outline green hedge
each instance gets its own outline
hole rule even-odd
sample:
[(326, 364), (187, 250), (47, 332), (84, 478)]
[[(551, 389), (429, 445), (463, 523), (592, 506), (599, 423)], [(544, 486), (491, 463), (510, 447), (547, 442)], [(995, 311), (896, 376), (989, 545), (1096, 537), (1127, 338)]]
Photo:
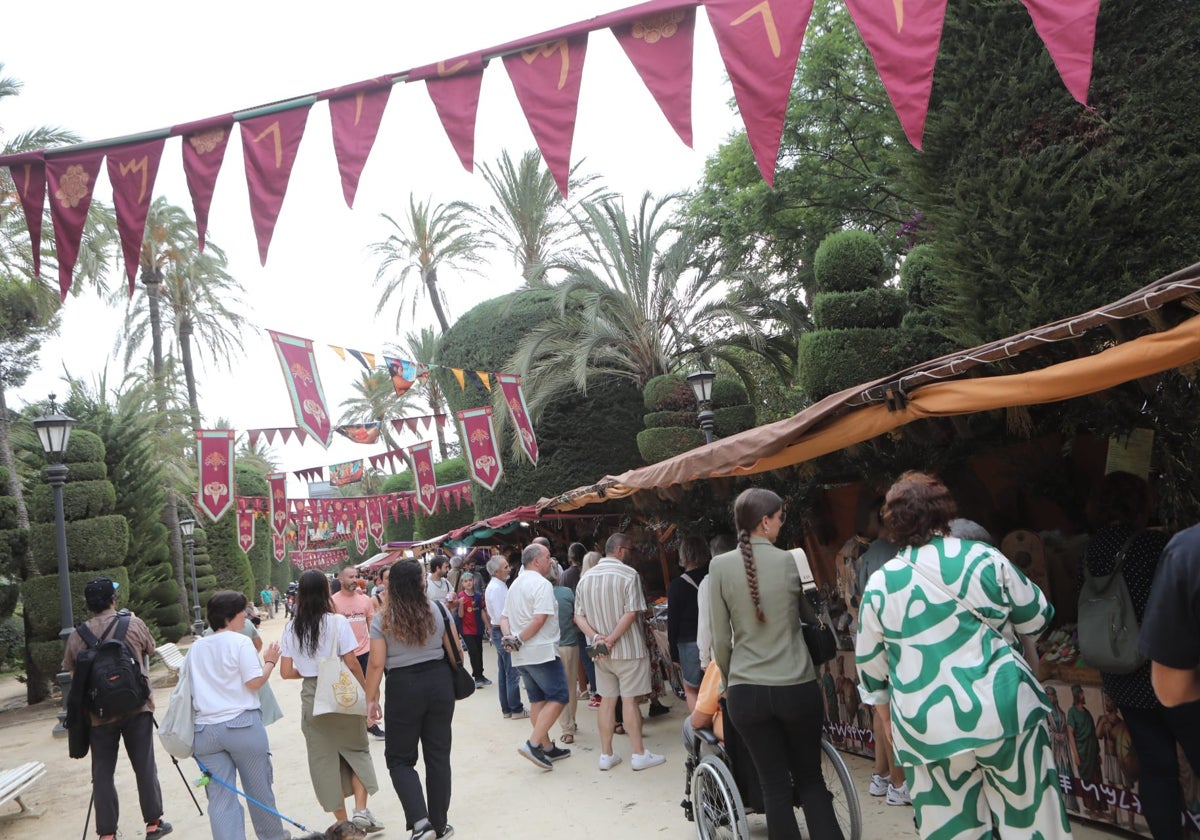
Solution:
[[(57, 575), (41, 575), (25, 580), (21, 586), (24, 611), (35, 640), (46, 640), (56, 637), (61, 628), (61, 623)], [(98, 577), (107, 577), (119, 584), (118, 607), (122, 604), (121, 592), (128, 593), (129, 581), (127, 571), (123, 566), (85, 571), (73, 571), (69, 573), (74, 623), (84, 621), (92, 615), (86, 604), (84, 593), (87, 583)], [(55, 671), (59, 663), (54, 663)]]
[(107, 464), (101, 461), (84, 461), (70, 464), (66, 478), (68, 485), (75, 482), (102, 480), (109, 478), (108, 468)]
[(897, 288), (880, 288), (853, 292), (828, 292), (815, 295), (813, 303), (814, 324), (819, 329), (841, 329), (895, 327), (899, 326), (907, 308), (907, 302), (904, 292)]
[(24, 659), (24, 627), (22, 619), (15, 616), (9, 615), (0, 621), (0, 668), (21, 667)]
[(18, 528), (18, 514), (17, 499), (12, 496), (0, 496), (0, 530), (6, 530)]
[(715, 409), (734, 406), (748, 405), (750, 400), (745, 386), (740, 380), (727, 377), (719, 377), (713, 382), (712, 395), (713, 405)]
[(756, 423), (756, 415), (754, 407), (750, 405), (735, 405), (714, 410), (714, 432), (717, 438), (727, 437), (754, 427)]
[[(115, 562), (123, 562), (126, 556), (129, 539), (128, 523), (123, 516), (112, 515), (66, 523), (66, 539), (69, 564), (72, 569), (101, 569), (110, 567)], [(36, 569), (43, 574), (54, 574), (57, 569), (57, 552), (55, 538), (55, 527), (53, 523), (34, 523), (30, 530), (30, 544)]]
[(78, 427), (72, 430), (63, 462), (72, 470), (72, 465), (82, 462), (105, 463), (105, 446), (101, 437), (95, 433)]
[(696, 408), (696, 399), (690, 384), (680, 374), (665, 374), (650, 379), (643, 390), (643, 397), (645, 409), (650, 412), (675, 411), (685, 411)]
[(932, 257), (932, 249), (927, 245), (919, 245), (909, 250), (900, 267), (900, 285), (912, 307), (920, 309), (928, 309), (937, 305), (941, 296), (937, 287), (936, 274)]
[(644, 415), (643, 422), (646, 428), (683, 427), (696, 427), (698, 422), (698, 411), (654, 411)]
[(666, 428), (647, 428), (637, 434), (637, 445), (640, 453), (647, 464), (656, 463), (705, 444), (706, 440), (704, 432), (698, 428), (670, 427)]
[(815, 285), (817, 292), (848, 292), (881, 287), (886, 279), (887, 267), (882, 246), (877, 238), (868, 232), (859, 230), (845, 230), (830, 235), (823, 240), (814, 254), (813, 267)]
[(814, 402), (849, 387), (877, 379), (906, 367), (902, 362), (903, 335), (900, 329), (856, 329), (850, 330), (816, 331), (803, 334), (800, 339), (797, 365), (799, 386)]
[[(112, 483), (106, 479), (69, 482), (62, 488), (64, 515), (67, 522), (107, 515), (113, 512), (116, 505), (116, 491)], [(45, 484), (38, 484), (26, 496), (30, 519), (34, 522), (51, 522), (54, 518), (53, 489)]]
[(0, 497), (10, 496), (9, 483), (9, 478), (10, 474), (7, 467), (0, 466)]
[(51, 675), (58, 673), (60, 669), (65, 647), (64, 643), (58, 639), (51, 641), (30, 642), (28, 646), (30, 656), (36, 665), (36, 669), (44, 674)]
[(28, 531), (21, 529), (12, 529), (10, 530), (0, 530), (0, 575), (16, 579), (24, 577), (24, 557), (28, 543)]
[(19, 601), (20, 595), (20, 585), (16, 582), (5, 584), (0, 584), (0, 621), (12, 615)]

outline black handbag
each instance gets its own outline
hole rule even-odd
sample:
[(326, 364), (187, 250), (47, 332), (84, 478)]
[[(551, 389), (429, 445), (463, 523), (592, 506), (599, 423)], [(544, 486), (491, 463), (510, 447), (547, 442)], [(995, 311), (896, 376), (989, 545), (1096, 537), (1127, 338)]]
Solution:
[(437, 603), (446, 622), (443, 638), (443, 645), (446, 655), (445, 659), (451, 671), (455, 700), (462, 700), (472, 696), (476, 689), (476, 684), (474, 679), (464, 666), (458, 645), (452, 640), (450, 628), (452, 625), (448, 612), (442, 604)]
[[(804, 640), (815, 669), (835, 658), (838, 649), (836, 638), (832, 630), (817, 612), (804, 592), (802, 587), (800, 602), (801, 627)], [(799, 556), (794, 555), (802, 583), (804, 579)]]

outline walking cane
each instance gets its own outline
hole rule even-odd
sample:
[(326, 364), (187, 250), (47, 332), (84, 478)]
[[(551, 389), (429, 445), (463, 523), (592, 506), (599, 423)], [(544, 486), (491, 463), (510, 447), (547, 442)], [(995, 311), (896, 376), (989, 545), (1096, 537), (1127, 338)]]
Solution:
[[(203, 812), (196, 796), (191, 786), (188, 782), (180, 765), (178, 760), (175, 756), (171, 755), (171, 759), (177, 770), (181, 779), (194, 802), (200, 816), (205, 816)], [(159, 728), (156, 718), (152, 717), (152, 721), (156, 730)]]
[(90, 818), (94, 802), (94, 787), (92, 793), (89, 799), (89, 803), (81, 840), (87, 840), (88, 830), (90, 823)]

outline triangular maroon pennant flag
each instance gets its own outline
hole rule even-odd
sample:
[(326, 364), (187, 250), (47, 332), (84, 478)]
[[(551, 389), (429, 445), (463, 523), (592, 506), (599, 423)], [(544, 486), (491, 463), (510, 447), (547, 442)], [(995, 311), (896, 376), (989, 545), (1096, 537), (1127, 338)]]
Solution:
[(278, 428), (273, 431), (278, 432), (281, 438), (281, 442), (285, 444), (289, 442), (293, 429), (289, 428)]
[(756, 3), (745, 0), (704, 0), (704, 5), (734, 90), (736, 100), (758, 168), (768, 186), (773, 186), (779, 144), (799, 54), (814, 0), (762, 0)]
[(392, 87), (389, 78), (382, 78), (360, 85), (358, 90), (337, 91), (329, 99), (334, 148), (342, 183), (343, 194), (348, 206), (352, 208), (361, 174), (376, 138)]
[(130, 297), (134, 292), (149, 206), (152, 200), (154, 186), (165, 141), (165, 137), (153, 140), (110, 148), (107, 155), (107, 170), (113, 190), (114, 206), (125, 264)]
[(405, 425), (410, 432), (414, 434), (418, 434), (418, 424), (416, 418), (409, 418), (404, 420)]
[(1095, 35), (1100, 0), (1022, 0), (1032, 18), (1036, 30), (1046, 46), (1069, 92), (1081, 104), (1085, 105), (1092, 71)]
[(270, 492), (269, 518), (272, 529), (275, 533), (282, 534), (286, 526), (287, 512), (286, 473), (271, 473), (266, 476)]
[(10, 173), (22, 206), (30, 239), (33, 264), (33, 277), (40, 277), (41, 259), (41, 241), (46, 188), (46, 174), (44, 149), (8, 157)]
[(249, 446), (252, 448), (256, 447), (263, 430), (257, 429), (253, 429), (247, 431)]
[(484, 66), (481, 54), (473, 54), (408, 71), (407, 82), (425, 80), (427, 90), (449, 139), (463, 166), (469, 172), (473, 172), (474, 138), (477, 112)]
[(468, 506), (473, 504), (472, 490), (469, 482), (464, 484), (462, 491), (462, 496), (464, 501)]
[(411, 518), (410, 513), (410, 506), (416, 496), (413, 492), (408, 492), (401, 494), (399, 501), (402, 512), (406, 519)]
[(538, 147), (563, 196), (567, 197), (571, 149), (588, 35), (582, 34), (547, 42), (504, 56), (503, 61)]
[(272, 533), (273, 552), (274, 559), (278, 562), (282, 562), (286, 555), (286, 547), (284, 539), (281, 535)]
[(51, 157), (45, 162), (59, 271), (60, 300), (64, 301), (72, 285), (73, 270), (78, 258), (84, 225), (95, 187), (95, 181), (104, 157), (104, 150), (94, 150), (86, 152)]
[(202, 253), (205, 246), (209, 214), (217, 177), (221, 168), (234, 121), (231, 113), (223, 116), (172, 127), (172, 135), (182, 135), (183, 164), (197, 226), (199, 249)]
[(254, 519), (255, 515), (253, 510), (239, 511), (237, 515), (238, 533), (238, 544), (242, 551), (248, 553), (253, 546), (255, 537)]
[(503, 395), (513, 421), (521, 447), (529, 458), (531, 463), (536, 466), (539, 452), (537, 441), (522, 390), (520, 377), (514, 374), (498, 373), (496, 375), (500, 383)]
[(935, 66), (945, 14), (946, 0), (908, 0), (891, 4), (881, 3), (876, 0), (845, 0), (849, 11), (872, 56), (878, 72), (909, 141), (915, 148), (921, 149)]
[(252, 214), (261, 264), (265, 266), (269, 246), (287, 188), (292, 168), (303, 136), (310, 105), (306, 105), (287, 110), (240, 121), (246, 175)]
[(647, 9), (645, 15), (631, 22), (615, 25), (611, 30), (668, 121), (686, 145), (692, 148), (693, 142), (691, 114), (693, 51), (695, 7), (669, 8), (668, 4), (678, 0), (667, 0), (659, 10)]
[(385, 528), (384, 497), (377, 495), (369, 498), (367, 509), (368, 530), (380, 550), (384, 547)]

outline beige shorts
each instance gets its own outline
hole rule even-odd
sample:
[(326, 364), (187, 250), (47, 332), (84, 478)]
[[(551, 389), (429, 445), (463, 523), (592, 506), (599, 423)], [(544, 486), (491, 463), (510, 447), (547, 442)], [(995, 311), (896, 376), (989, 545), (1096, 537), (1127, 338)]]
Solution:
[(651, 678), (649, 657), (615, 659), (606, 657), (594, 660), (597, 692), (604, 697), (638, 697), (651, 693)]

